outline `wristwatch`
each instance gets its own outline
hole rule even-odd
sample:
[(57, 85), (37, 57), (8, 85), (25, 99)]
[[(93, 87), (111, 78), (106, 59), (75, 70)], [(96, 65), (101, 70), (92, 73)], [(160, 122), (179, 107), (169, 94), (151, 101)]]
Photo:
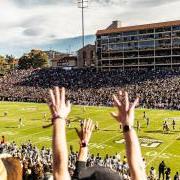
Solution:
[(129, 132), (132, 128), (133, 130), (133, 127), (128, 125), (124, 125), (123, 127), (123, 131), (124, 133)]
[(53, 123), (56, 119), (65, 119), (63, 118), (58, 115), (55, 116), (53, 116), (51, 120), (52, 120)]
[(86, 141), (82, 140), (81, 145), (81, 147), (87, 147), (88, 145), (88, 143)]

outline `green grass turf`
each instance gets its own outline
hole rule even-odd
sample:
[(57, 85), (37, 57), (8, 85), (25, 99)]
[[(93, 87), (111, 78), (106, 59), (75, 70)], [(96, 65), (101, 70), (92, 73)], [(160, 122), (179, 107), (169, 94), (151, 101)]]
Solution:
[[(47, 118), (51, 117), (50, 116), (48, 108), (45, 104), (23, 103), (0, 102), (0, 135), (4, 135), (8, 142), (15, 141), (19, 144), (25, 142), (26, 142), (30, 139), (34, 144), (41, 148), (42, 146), (51, 147), (51, 127), (44, 129), (42, 128), (42, 124), (45, 125), (49, 122), (42, 122), (44, 112), (47, 113)], [(176, 122), (177, 124), (176, 130), (171, 132), (170, 134), (162, 134), (162, 123), (164, 118), (171, 117), (180, 117), (180, 111), (160, 110), (136, 109), (136, 120), (140, 121), (142, 127), (140, 132), (138, 134), (139, 137), (144, 137), (151, 138), (162, 141), (162, 142), (158, 147), (154, 148), (146, 147), (142, 147), (142, 153), (145, 158), (147, 162), (147, 170), (149, 171), (150, 167), (153, 166), (158, 170), (158, 164), (163, 160), (172, 170), (173, 175), (176, 171), (180, 171), (180, 120)], [(100, 130), (93, 133), (90, 146), (90, 152), (96, 154), (99, 152), (103, 157), (106, 154), (114, 155), (117, 152), (124, 156), (125, 152), (124, 144), (117, 144), (115, 141), (121, 140), (123, 137), (121, 132), (120, 132), (118, 123), (110, 116), (110, 112), (113, 111), (113, 108), (99, 107), (86, 107), (84, 112), (83, 107), (79, 106), (73, 106), (72, 111), (69, 117), (71, 121), (71, 127), (67, 129), (68, 146), (73, 145), (74, 151), (78, 150), (79, 141), (75, 131), (73, 127), (79, 127), (79, 119), (90, 118), (95, 121), (98, 121)], [(147, 115), (150, 119), (150, 127), (146, 129), (146, 123), (143, 117), (143, 112), (146, 111)], [(21, 117), (25, 126), (21, 128), (18, 128), (18, 121)], [(8, 112), (8, 116), (4, 117), (4, 112)]]

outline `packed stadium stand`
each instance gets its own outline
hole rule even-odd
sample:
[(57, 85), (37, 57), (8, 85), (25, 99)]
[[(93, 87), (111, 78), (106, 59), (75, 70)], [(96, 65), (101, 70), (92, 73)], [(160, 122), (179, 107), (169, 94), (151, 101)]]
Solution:
[(0, 78), (0, 99), (8, 101), (21, 101), (44, 102), (46, 101), (45, 97), (47, 97), (48, 88), (56, 85), (62, 87), (62, 86), (66, 87), (67, 91), (67, 95), (73, 104), (89, 105), (112, 106), (112, 101), (111, 96), (119, 89), (125, 89), (129, 91), (130, 97), (135, 98), (133, 97), (140, 96), (140, 103), (141, 107), (150, 108), (169, 109), (173, 109), (180, 110), (180, 71), (176, 70), (130, 70), (124, 71), (118, 70), (107, 72), (98, 72), (94, 69), (80, 69), (67, 71), (67, 70), (47, 68), (47, 69), (14, 70), (6, 74), (4, 77)]

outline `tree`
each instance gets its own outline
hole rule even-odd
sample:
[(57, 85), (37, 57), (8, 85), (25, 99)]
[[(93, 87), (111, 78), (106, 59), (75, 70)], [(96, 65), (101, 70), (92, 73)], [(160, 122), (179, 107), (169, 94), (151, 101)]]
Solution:
[(0, 55), (0, 66), (4, 65), (5, 64), (5, 60), (3, 56)]
[(3, 73), (5, 70), (5, 63), (6, 65), (5, 58), (4, 57), (0, 55), (0, 73)]
[(20, 69), (28, 69), (32, 67), (32, 63), (30, 58), (29, 55), (24, 55), (19, 59), (18, 66)]
[(19, 60), (18, 64), (20, 69), (28, 69), (32, 67), (35, 68), (40, 68), (47, 67), (48, 65), (48, 58), (47, 54), (40, 50), (37, 50), (33, 49), (32, 51), (27, 54), (23, 55)]
[(5, 60), (8, 64), (12, 64), (15, 60), (15, 59), (16, 58), (11, 55), (6, 55)]
[(0, 68), (2, 69), (4, 67), (5, 63), (5, 58), (4, 57), (0, 55)]
[(14, 68), (16, 64), (17, 61), (15, 57), (11, 55), (6, 55), (5, 60), (7, 64), (8, 64), (10, 68)]

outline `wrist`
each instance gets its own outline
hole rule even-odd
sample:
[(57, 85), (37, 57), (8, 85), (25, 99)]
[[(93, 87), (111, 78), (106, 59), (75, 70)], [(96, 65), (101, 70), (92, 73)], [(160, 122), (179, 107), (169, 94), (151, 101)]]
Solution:
[(133, 126), (128, 124), (123, 124), (123, 133), (125, 133), (129, 132), (133, 130)]
[(133, 123), (126, 122), (122, 122), (124, 123), (121, 123), (122, 127), (127, 126), (133, 127)]
[(54, 115), (56, 116), (53, 116), (51, 120), (52, 120), (52, 124), (53, 123), (59, 120), (60, 121), (65, 121), (65, 118), (58, 115)]
[(87, 142), (84, 140), (82, 140), (80, 144), (80, 148), (87, 148), (88, 146), (88, 142)]

